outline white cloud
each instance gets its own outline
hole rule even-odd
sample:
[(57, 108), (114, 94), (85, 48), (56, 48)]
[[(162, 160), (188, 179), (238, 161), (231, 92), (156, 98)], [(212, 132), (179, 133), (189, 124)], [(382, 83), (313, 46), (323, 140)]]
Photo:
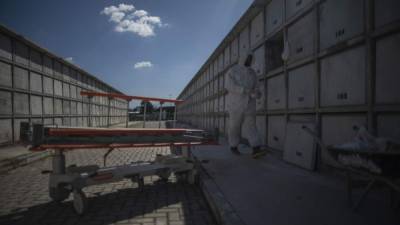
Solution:
[(154, 16), (149, 16), (148, 12), (144, 10), (136, 10), (133, 5), (124, 4), (120, 4), (117, 6), (113, 6), (105, 7), (100, 13), (109, 16), (109, 20), (115, 23), (115, 32), (131, 32), (143, 37), (155, 36), (155, 31), (154, 31), (156, 27), (162, 27), (167, 25), (163, 24), (160, 17)]
[(63, 58), (71, 63), (73, 63), (73, 57), (65, 57), (67, 58)]
[(153, 67), (153, 64), (149, 61), (143, 61), (135, 63), (134, 68), (136, 69), (149, 68)]
[(134, 12), (133, 15), (137, 17), (141, 17), (146, 16), (148, 15), (147, 11), (143, 10), (138, 10)]

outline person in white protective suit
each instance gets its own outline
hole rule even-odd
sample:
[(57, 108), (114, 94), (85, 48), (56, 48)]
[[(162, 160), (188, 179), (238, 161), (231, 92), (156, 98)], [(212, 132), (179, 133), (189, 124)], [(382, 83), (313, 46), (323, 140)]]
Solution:
[(256, 126), (256, 99), (261, 97), (261, 94), (257, 86), (257, 76), (255, 71), (250, 67), (253, 59), (252, 53), (248, 53), (245, 57), (240, 57), (238, 64), (233, 66), (227, 73), (226, 87), (228, 92), (226, 99), (227, 109), (229, 114), (228, 129), (228, 139), (231, 151), (236, 155), (240, 155), (238, 148), (242, 132), (245, 139), (247, 139), (253, 149), (252, 157), (255, 158), (265, 155), (265, 151), (260, 149), (261, 141)]

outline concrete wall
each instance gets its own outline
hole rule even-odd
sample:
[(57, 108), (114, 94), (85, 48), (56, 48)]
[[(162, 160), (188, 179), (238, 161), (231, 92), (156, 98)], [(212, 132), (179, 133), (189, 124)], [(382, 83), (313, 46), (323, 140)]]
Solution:
[[(19, 124), (23, 121), (38, 122), (48, 124), (54, 124), (66, 126), (108, 126), (108, 98), (94, 97), (90, 103), (88, 98), (80, 95), (80, 91), (90, 91), (120, 93), (120, 92), (81, 69), (58, 57), (44, 49), (25, 39), (4, 27), (0, 27), (0, 145), (15, 143), (19, 140)], [(110, 124), (126, 122), (127, 108), (126, 100), (113, 99), (110, 103)], [(88, 108), (91, 107), (90, 116)]]
[[(364, 125), (375, 134), (400, 139), (400, 69), (399, 59), (400, 41), (400, 0), (323, 0), (319, 1), (309, 0), (256, 0), (216, 49), (181, 93), (179, 98), (186, 101), (178, 107), (178, 120), (211, 130), (216, 127), (226, 132), (228, 115), (225, 111), (225, 96), (227, 92), (224, 87), (225, 73), (231, 66), (237, 63), (238, 55), (245, 53), (249, 47), (254, 53), (255, 59), (253, 66), (259, 76), (259, 85), (263, 92), (263, 96), (257, 103), (257, 125), (265, 144), (277, 150), (284, 150), (288, 123), (294, 118), (305, 116), (314, 124), (317, 132), (328, 145), (349, 141), (354, 136), (353, 125)], [(284, 42), (288, 45), (289, 56), (286, 62), (282, 60), (281, 54), (285, 46)], [(324, 161), (324, 155), (314, 149), (309, 149), (316, 152), (318, 162)]]

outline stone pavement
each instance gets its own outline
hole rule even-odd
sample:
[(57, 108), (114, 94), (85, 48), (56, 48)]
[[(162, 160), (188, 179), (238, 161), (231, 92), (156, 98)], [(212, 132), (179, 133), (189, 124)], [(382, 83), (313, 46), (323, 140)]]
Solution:
[[(255, 225), (339, 225), (396, 225), (400, 224), (400, 208), (391, 208), (389, 198), (390, 194), (388, 190), (377, 189), (372, 191), (365, 200), (357, 212), (353, 212), (347, 203), (345, 181), (341, 177), (305, 170), (285, 162), (276, 154), (270, 154), (261, 159), (252, 159), (249, 148), (240, 150), (245, 154), (241, 156), (232, 155), (228, 146), (221, 140), (222, 146), (206, 146), (196, 147), (192, 152), (195, 157), (200, 160), (209, 160), (208, 164), (202, 164), (209, 179), (202, 179), (202, 185), (207, 199), (211, 199), (211, 207), (217, 213), (216, 220), (226, 224)], [(355, 191), (353, 198), (355, 201), (360, 195), (361, 191)]]
[[(75, 224), (113, 224), (172, 225), (195, 224), (211, 224), (215, 223), (201, 192), (196, 186), (176, 182), (175, 178), (171, 177), (168, 183), (159, 181), (157, 177), (146, 177), (144, 190), (139, 191), (133, 183), (127, 180), (115, 183), (89, 187), (84, 190), (89, 199), (89, 210), (84, 216), (77, 216), (73, 210), (71, 197), (60, 204), (53, 203), (48, 196), (48, 175), (41, 174), (41, 170), (50, 169), (51, 162), (49, 158), (12, 170), (5, 174), (0, 175), (0, 225), (23, 224), (49, 224), (53, 225), (60, 224), (64, 225)], [(134, 161), (152, 161), (157, 154), (169, 154), (169, 148), (151, 148), (146, 150), (142, 149), (133, 150), (115, 150), (106, 162), (110, 165), (118, 165)], [(77, 150), (66, 153), (68, 164), (84, 165), (89, 164), (97, 164), (102, 166), (102, 156), (107, 150)]]
[(28, 164), (44, 158), (49, 156), (49, 152), (45, 151), (46, 152), (31, 152), (25, 147), (21, 145), (13, 145), (11, 146), (4, 146), (0, 148), (0, 174), (4, 173), (8, 171)]

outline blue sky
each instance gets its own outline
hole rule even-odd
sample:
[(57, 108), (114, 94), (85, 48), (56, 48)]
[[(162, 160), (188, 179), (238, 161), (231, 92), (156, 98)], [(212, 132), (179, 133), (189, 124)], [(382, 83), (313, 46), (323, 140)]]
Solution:
[(63, 58), (72, 57), (73, 62), (77, 65), (127, 94), (160, 97), (176, 97), (197, 71), (250, 5), (253, 0), (128, 0), (124, 1), (102, 0), (31, 0), (0, 0), (0, 23), (56, 54)]

